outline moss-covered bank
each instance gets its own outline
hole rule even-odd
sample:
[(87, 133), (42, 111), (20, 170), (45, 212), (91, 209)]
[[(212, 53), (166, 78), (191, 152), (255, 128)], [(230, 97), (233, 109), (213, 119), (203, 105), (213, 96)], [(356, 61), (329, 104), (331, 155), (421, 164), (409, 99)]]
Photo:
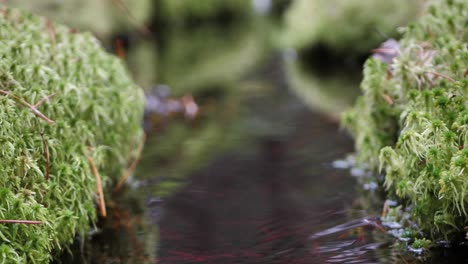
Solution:
[(430, 6), (418, 22), (406, 28), (403, 39), (391, 50), (384, 51), (397, 55), (389, 65), (375, 58), (367, 61), (364, 71), (365, 76), (361, 86), (363, 94), (358, 100), (354, 108), (343, 116), (344, 125), (353, 134), (356, 144), (357, 160), (375, 172), (379, 169), (385, 171), (385, 185), (389, 192), (390, 197), (396, 197), (411, 210), (412, 219), (416, 221), (424, 236), (434, 239), (452, 239), (463, 235), (464, 227), (468, 225), (468, 91), (468, 80), (467, 75), (468, 63), (467, 32), (468, 2), (463, 0), (432, 0)]
[(104, 52), (96, 39), (89, 34), (78, 34), (63, 26), (52, 24), (49, 20), (16, 10), (4, 8), (0, 10), (0, 154), (0, 220), (34, 220), (43, 223), (36, 225), (0, 223), (0, 263), (48, 263), (55, 252), (66, 247), (77, 233), (84, 235), (96, 218), (96, 179), (93, 164), (101, 176), (104, 185), (108, 186), (114, 176), (119, 178), (142, 138), (141, 122), (143, 110), (143, 94), (129, 77), (123, 63), (118, 59)]

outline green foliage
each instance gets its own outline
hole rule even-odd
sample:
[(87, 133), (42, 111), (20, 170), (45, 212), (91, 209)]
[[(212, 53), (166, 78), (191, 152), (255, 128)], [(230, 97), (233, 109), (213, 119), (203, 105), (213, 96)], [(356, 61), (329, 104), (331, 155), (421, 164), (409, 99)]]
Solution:
[(359, 82), (360, 80), (351, 74), (341, 72), (331, 75), (321, 75), (314, 72), (308, 71), (298, 62), (287, 61), (286, 66), (287, 80), (292, 91), (308, 105), (314, 109), (328, 114), (333, 117), (339, 118), (339, 114), (351, 106), (353, 102), (359, 94)]
[(209, 19), (226, 19), (226, 14), (242, 16), (249, 13), (251, 9), (251, 0), (225, 0), (221, 1), (217, 0), (199, 0), (195, 1), (177, 0), (159, 0), (156, 11), (158, 14), (159, 18), (176, 24), (181, 23), (189, 19), (196, 19), (200, 20)]
[(423, 238), (424, 239), (417, 239), (413, 242), (412, 247), (416, 249), (428, 249), (433, 246), (433, 245), (432, 241), (428, 240)]
[(99, 35), (107, 35), (114, 32), (137, 27), (151, 16), (152, 0), (147, 0), (49, 0), (34, 1), (26, 0), (12, 0), (10, 1), (4, 1), (6, 6), (20, 8), (47, 17), (57, 22), (66, 24), (71, 27), (92, 32)]
[[(229, 26), (217, 27), (213, 26), (187, 30), (179, 29), (168, 31), (164, 39), (164, 51), (159, 54), (158, 61), (159, 65), (158, 70), (159, 81), (170, 86), (174, 95), (180, 96), (190, 92), (195, 94), (206, 89), (221, 90), (250, 70), (263, 59), (269, 47), (260, 45), (265, 43), (258, 29), (251, 23), (243, 21)], [(250, 30), (245, 30), (246, 26)]]
[(412, 207), (411, 214), (425, 234), (433, 238), (448, 238), (461, 232), (468, 223), (468, 174), (467, 170), (468, 156), (468, 80), (466, 72), (468, 61), (466, 18), (468, 14), (468, 2), (461, 0), (434, 0), (424, 16), (417, 22), (406, 29), (404, 37), (400, 42), (399, 54), (390, 66), (372, 58), (366, 62), (364, 73), (365, 77), (361, 85), (364, 94), (358, 99), (354, 108), (343, 116), (343, 124), (354, 135), (358, 161), (372, 170), (385, 170), (385, 185), (390, 193), (406, 201)]
[(421, 4), (421, 0), (388, 0), (384, 1), (366, 0), (295, 0), (291, 5), (285, 16), (285, 33), (283, 37), (283, 41), (285, 45), (301, 49), (318, 43), (322, 43), (336, 50), (344, 50), (349, 53), (356, 52), (366, 53), (380, 42), (383, 37), (378, 33), (380, 32), (390, 36), (396, 35), (396, 27), (403, 26), (416, 17)]
[(75, 34), (67, 27), (48, 24), (46, 19), (13, 9), (0, 9), (0, 127), (0, 219), (42, 221), (42, 225), (0, 224), (0, 263), (47, 263), (53, 253), (70, 244), (77, 233), (84, 235), (96, 217), (94, 202), (96, 188), (95, 179), (88, 161), (88, 155), (92, 158), (102, 176), (105, 185), (109, 184), (112, 176), (119, 177), (142, 136), (140, 125), (143, 109), (143, 93), (130, 79), (122, 62), (103, 51), (96, 39), (89, 34)]

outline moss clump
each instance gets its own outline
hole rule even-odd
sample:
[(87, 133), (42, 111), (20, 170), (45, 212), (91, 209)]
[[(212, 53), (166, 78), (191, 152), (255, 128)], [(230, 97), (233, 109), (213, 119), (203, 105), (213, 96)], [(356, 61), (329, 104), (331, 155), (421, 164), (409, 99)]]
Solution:
[(47, 263), (55, 252), (70, 244), (77, 233), (84, 235), (96, 218), (95, 200), (96, 186), (89, 159), (93, 160), (103, 179), (104, 184), (108, 185), (111, 176), (119, 177), (142, 136), (140, 125), (143, 109), (143, 93), (130, 79), (121, 61), (103, 51), (96, 39), (89, 34), (73, 34), (68, 27), (50, 24), (46, 19), (16, 10), (2, 8), (0, 12), (0, 176), (0, 220), (40, 220), (42, 225), (0, 224), (0, 263)]
[(365, 0), (296, 0), (291, 5), (285, 16), (285, 31), (283, 37), (283, 43), (288, 46), (300, 49), (319, 44), (323, 44), (335, 50), (344, 50), (349, 53), (362, 52), (366, 53), (377, 44), (381, 41), (382, 37), (378, 31), (390, 36), (395, 35), (397, 27), (407, 25), (407, 23), (416, 17), (418, 10), (421, 5), (421, 0), (415, 0), (410, 1), (402, 0), (389, 0), (385, 1)]
[(404, 37), (400, 42), (398, 54), (389, 65), (375, 59), (367, 60), (364, 71), (364, 79), (361, 85), (364, 94), (358, 100), (354, 108), (343, 116), (344, 125), (350, 130), (355, 139), (358, 160), (372, 170), (380, 169), (386, 171), (385, 184), (391, 195), (395, 195), (412, 207), (411, 214), (427, 237), (438, 238), (452, 238), (453, 235), (462, 233), (464, 227), (468, 225), (468, 89), (467, 68), (468, 70), (467, 32), (468, 2), (463, 0), (434, 0), (424, 16), (417, 22), (406, 29)]

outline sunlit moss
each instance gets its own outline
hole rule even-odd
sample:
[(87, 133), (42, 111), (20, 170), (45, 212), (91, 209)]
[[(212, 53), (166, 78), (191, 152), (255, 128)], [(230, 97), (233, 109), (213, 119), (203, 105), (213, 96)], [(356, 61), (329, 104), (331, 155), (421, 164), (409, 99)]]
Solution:
[(379, 32), (391, 37), (396, 34), (396, 28), (405, 25), (416, 17), (422, 1), (418, 0), (389, 0), (385, 1), (365, 0), (296, 0), (291, 5), (285, 16), (285, 27), (282, 42), (287, 46), (301, 49), (310, 46), (318, 44), (323, 44), (335, 50), (345, 50), (350, 53), (361, 52), (365, 53), (376, 46), (384, 38)]
[(114, 177), (120, 177), (142, 136), (140, 125), (143, 109), (143, 94), (128, 76), (126, 69), (120, 60), (104, 52), (96, 39), (89, 34), (75, 34), (68, 28), (57, 24), (51, 25), (43, 18), (13, 9), (0, 9), (0, 16), (0, 166), (0, 219), (42, 221), (41, 225), (0, 224), (0, 263), (47, 263), (53, 254), (70, 244), (77, 233), (84, 235), (96, 218), (94, 201), (96, 197), (96, 184), (89, 160), (93, 160), (103, 179), (104, 185), (108, 186)]
[(410, 206), (412, 216), (427, 237), (436, 239), (441, 238), (449, 239), (462, 232), (468, 224), (468, 173), (467, 169), (468, 157), (468, 80), (466, 70), (468, 66), (468, 57), (466, 21), (468, 14), (468, 2), (461, 0), (434, 0), (424, 16), (416, 23), (407, 27), (397, 56), (391, 66), (372, 58), (366, 62), (364, 73), (365, 77), (361, 85), (363, 95), (358, 100), (354, 108), (343, 116), (343, 122), (353, 135), (355, 140), (358, 161), (373, 170), (385, 170), (385, 185), (391, 195), (398, 197)]

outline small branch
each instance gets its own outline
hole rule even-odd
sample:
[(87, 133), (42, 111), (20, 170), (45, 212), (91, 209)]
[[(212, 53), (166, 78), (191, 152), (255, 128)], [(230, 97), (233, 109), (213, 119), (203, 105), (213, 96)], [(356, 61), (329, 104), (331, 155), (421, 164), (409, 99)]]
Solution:
[(140, 160), (144, 145), (144, 144), (146, 140), (146, 136), (144, 134), (141, 140), (137, 150), (137, 155), (130, 165), (127, 169), (125, 169), (123, 174), (113, 191), (116, 192), (118, 192), (123, 186), (127, 181), (131, 174), (135, 170), (136, 166)]
[(21, 224), (38, 225), (43, 224), (43, 222), (41, 221), (22, 220), (0, 220), (0, 224)]
[(48, 99), (52, 98), (56, 96), (55, 92), (54, 94), (47, 96), (46, 96), (39, 101), (33, 106), (36, 107), (36, 108), (43, 104), (44, 102), (50, 100)]
[(55, 122), (47, 117), (38, 110), (37, 109), (35, 106), (30, 104), (21, 98), (17, 96), (10, 92), (3, 90), (0, 89), (0, 93), (4, 95), (13, 97), (15, 99), (25, 106), (31, 109), (32, 112), (40, 118), (44, 120), (48, 123), (50, 124), (54, 124)]
[(41, 136), (43, 145), (44, 153), (46, 161), (46, 175), (45, 179), (48, 180), (49, 180), (50, 174), (50, 165), (49, 152), (47, 143), (44, 137), (43, 131), (42, 133), (41, 131)]
[(426, 71), (426, 73), (435, 75), (436, 76), (444, 78), (452, 82), (456, 82), (457, 81), (452, 78), (446, 75), (436, 72), (430, 71)]
[(98, 196), (98, 202), (99, 212), (102, 217), (106, 217), (107, 215), (105, 203), (101, 177), (92, 158), (89, 156), (87, 156), (90, 165), (93, 173), (96, 179), (96, 185)]

